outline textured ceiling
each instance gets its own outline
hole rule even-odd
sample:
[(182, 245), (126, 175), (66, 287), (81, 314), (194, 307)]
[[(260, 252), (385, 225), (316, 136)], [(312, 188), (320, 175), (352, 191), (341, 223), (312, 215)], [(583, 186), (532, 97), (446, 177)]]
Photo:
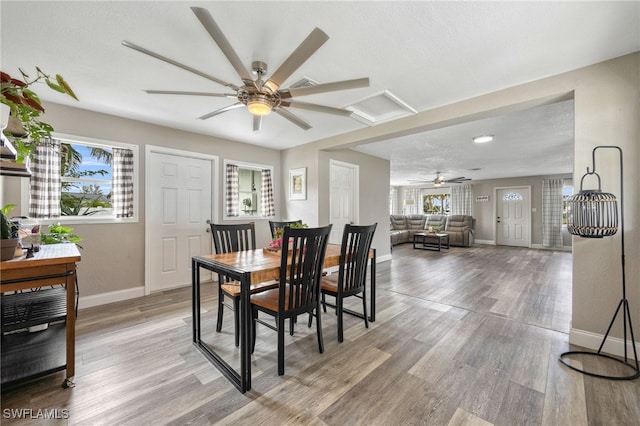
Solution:
[[(237, 85), (241, 80), (189, 8), (196, 5), (209, 10), (247, 68), (255, 60), (264, 61), (274, 71), (315, 27), (321, 28), (331, 38), (285, 82), (285, 87), (306, 77), (319, 83), (364, 77), (370, 77), (371, 87), (304, 97), (299, 100), (343, 108), (386, 92), (406, 106), (404, 113), (411, 114), (560, 73), (640, 50), (640, 2), (376, 2), (360, 1), (326, 2), (322, 1), (278, 2), (217, 1), (203, 2), (165, 1), (73, 1), (1, 1), (1, 68), (15, 76), (19, 67), (31, 72), (37, 66), (50, 73), (61, 73), (80, 97), (79, 104), (47, 89), (37, 91), (45, 100), (203, 134), (280, 149), (284, 149), (377, 124), (371, 121), (300, 110), (295, 112), (314, 127), (305, 132), (274, 113), (265, 118), (261, 131), (253, 132), (251, 117), (245, 109), (237, 109), (204, 121), (196, 118), (234, 102), (228, 99), (145, 94), (142, 90), (151, 89), (222, 92), (224, 88), (210, 81), (122, 46), (124, 39)], [(483, 147), (472, 161), (462, 159), (471, 151), (450, 141), (467, 141), (477, 129), (470, 124), (403, 139), (401, 145), (422, 144), (424, 156), (439, 153), (430, 163), (408, 151), (409, 157), (391, 143), (385, 152), (379, 143), (369, 149), (392, 159), (393, 179), (405, 179), (394, 171), (416, 166), (413, 176), (429, 176), (438, 171), (471, 176), (464, 168), (480, 167), (499, 172), (494, 163), (479, 161), (485, 156), (492, 160), (491, 146)], [(527, 147), (552, 146), (538, 162), (553, 166), (548, 153), (568, 152), (568, 122), (560, 123), (554, 112), (556, 107), (567, 120), (572, 120), (568, 104), (492, 119), (497, 137), (493, 146), (512, 150), (523, 158), (527, 148), (515, 148), (518, 142)], [(441, 140), (449, 141), (446, 147), (435, 146)], [(507, 163), (525, 165), (513, 157)], [(382, 120), (394, 119), (394, 115), (382, 115)]]
[[(573, 99), (531, 109), (475, 121), (417, 134), (359, 146), (356, 150), (391, 160), (391, 185), (400, 186), (411, 184), (410, 179), (422, 179), (433, 180), (439, 171), (445, 179), (463, 176), (476, 180), (523, 176), (571, 173), (573, 168)], [(472, 137), (486, 134), (494, 135), (494, 141), (482, 144), (473, 143)]]

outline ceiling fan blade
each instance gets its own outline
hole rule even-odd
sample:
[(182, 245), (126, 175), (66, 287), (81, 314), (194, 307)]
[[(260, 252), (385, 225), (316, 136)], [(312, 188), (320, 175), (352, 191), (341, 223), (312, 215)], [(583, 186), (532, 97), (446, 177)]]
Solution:
[(358, 79), (347, 80), (341, 81), (321, 84), (305, 87), (284, 89), (279, 91), (280, 95), (284, 99), (314, 94), (345, 90), (364, 87), (369, 87), (369, 78), (360, 78)]
[(241, 78), (245, 85), (255, 86), (252, 76), (235, 51), (215, 21), (207, 9), (197, 7), (191, 7), (191, 9), (204, 27), (227, 58), (238, 74)]
[(408, 182), (421, 183), (432, 183), (432, 181), (431, 180), (421, 179), (408, 179)]
[(457, 181), (461, 182), (462, 181), (466, 181), (471, 180), (470, 178), (462, 177), (455, 177), (457, 178), (445, 179), (448, 182), (453, 182)]
[(217, 110), (204, 115), (200, 117), (198, 117), (198, 119), (203, 120), (207, 119), (219, 114), (232, 110), (237, 108), (244, 107), (244, 103), (238, 102), (236, 103)]
[(253, 115), (253, 129), (254, 131), (258, 131), (261, 130), (262, 120), (263, 116)]
[(278, 89), (282, 84), (285, 81), (310, 57), (329, 39), (328, 35), (318, 28), (315, 28), (309, 35), (280, 66), (272, 75), (265, 84), (269, 88), (274, 91)]
[(298, 117), (287, 110), (283, 108), (277, 108), (273, 110), (273, 111), (288, 120), (295, 124), (304, 130), (308, 130), (312, 127), (308, 123)]
[(143, 91), (149, 94), (156, 94), (179, 95), (203, 96), (216, 97), (224, 97), (233, 99), (238, 98), (236, 94), (213, 93), (205, 92), (178, 91), (158, 90), (145, 90)]
[(315, 104), (303, 102), (295, 101), (283, 101), (280, 105), (287, 107), (296, 108), (314, 111), (326, 113), (343, 116), (351, 116), (354, 112), (347, 110), (338, 108)]
[(151, 51), (140, 46), (134, 44), (125, 40), (121, 44), (132, 49), (153, 57), (162, 61), (183, 69), (210, 80), (222, 85), (230, 88), (234, 90), (238, 90), (238, 86), (232, 84), (219, 79), (215, 77), (193, 68)]

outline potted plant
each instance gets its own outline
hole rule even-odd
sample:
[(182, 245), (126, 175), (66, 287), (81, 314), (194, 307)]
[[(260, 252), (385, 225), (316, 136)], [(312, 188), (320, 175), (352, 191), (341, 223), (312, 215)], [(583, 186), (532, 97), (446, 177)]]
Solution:
[(22, 79), (17, 79), (4, 72), (0, 72), (0, 103), (9, 106), (10, 114), (7, 120), (8, 125), (2, 132), (10, 138), (18, 152), (18, 162), (23, 162), (26, 157), (30, 156), (42, 139), (50, 137), (54, 127), (40, 119), (41, 114), (45, 111), (38, 96), (32, 89), (34, 84), (43, 82), (52, 89), (78, 100), (75, 94), (63, 77), (58, 74), (53, 78), (43, 72), (40, 68), (36, 66), (36, 76), (32, 78), (21, 69)]
[(63, 226), (59, 223), (55, 224), (48, 225), (49, 232), (41, 234), (41, 240), (42, 244), (50, 244), (71, 243), (75, 243), (79, 248), (83, 248), (78, 243), (82, 241), (82, 237), (78, 236), (77, 234), (73, 233), (73, 228)]
[(17, 246), (19, 241), (18, 230), (17, 226), (9, 220), (8, 215), (15, 205), (9, 204), (0, 209), (0, 260), (3, 261), (12, 259), (15, 255)]

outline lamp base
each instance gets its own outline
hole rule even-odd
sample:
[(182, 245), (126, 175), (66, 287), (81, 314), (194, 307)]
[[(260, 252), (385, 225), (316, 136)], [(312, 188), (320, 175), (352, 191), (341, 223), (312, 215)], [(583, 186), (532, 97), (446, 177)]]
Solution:
[[(620, 301), (598, 350), (597, 352), (575, 351), (568, 351), (560, 355), (560, 360), (563, 364), (572, 369), (581, 373), (595, 377), (617, 380), (632, 380), (640, 377), (640, 366), (635, 344), (635, 340), (629, 307), (627, 298), (623, 297)], [(631, 368), (635, 374), (624, 376), (614, 376), (599, 374), (576, 368), (568, 363), (564, 358), (573, 354), (577, 354), (594, 356), (613, 360)], [(624, 360), (619, 359), (609, 355), (601, 353), (602, 350), (617, 316), (621, 311), (621, 307), (624, 324), (624, 349), (625, 353)], [(630, 338), (634, 356), (635, 366), (627, 361), (627, 321), (630, 334)], [(626, 294), (626, 291), (623, 283), (623, 294)]]
[[(574, 351), (568, 351), (560, 355), (560, 362), (572, 369), (581, 373), (594, 377), (616, 380), (632, 380), (640, 377), (640, 369), (629, 363), (609, 355), (598, 352)], [(580, 369), (569, 364), (564, 358), (565, 356), (574, 355), (574, 354), (595, 356), (613, 360), (630, 368), (636, 373), (625, 376), (613, 376), (600, 374)]]

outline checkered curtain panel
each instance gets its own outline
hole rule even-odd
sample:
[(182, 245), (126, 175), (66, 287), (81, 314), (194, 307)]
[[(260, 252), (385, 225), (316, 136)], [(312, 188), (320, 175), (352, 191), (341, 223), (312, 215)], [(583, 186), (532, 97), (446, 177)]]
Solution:
[(239, 208), (238, 204), (239, 192), (239, 169), (238, 165), (228, 164), (226, 166), (226, 216), (239, 216)]
[(113, 148), (112, 163), (112, 170), (113, 174), (112, 181), (112, 202), (115, 217), (120, 218), (133, 217), (133, 202), (134, 198), (133, 189), (134, 189), (133, 182), (133, 151), (127, 149)]
[(542, 243), (543, 247), (562, 247), (562, 227), (563, 201), (562, 197), (563, 183), (563, 179), (544, 179), (542, 186), (542, 221), (543, 239)]
[(272, 178), (270, 170), (266, 169), (261, 171), (262, 179), (261, 191), (261, 195), (262, 217), (271, 217), (275, 215), (275, 204), (274, 199)]
[(473, 192), (472, 185), (465, 185), (451, 186), (451, 215), (466, 215), (473, 216)]
[(33, 153), (31, 165), (32, 175), (30, 179), (30, 197), (29, 216), (32, 218), (41, 218), (46, 219), (59, 218), (61, 213), (60, 204), (61, 188), (60, 141), (51, 139), (38, 144), (34, 153)]

